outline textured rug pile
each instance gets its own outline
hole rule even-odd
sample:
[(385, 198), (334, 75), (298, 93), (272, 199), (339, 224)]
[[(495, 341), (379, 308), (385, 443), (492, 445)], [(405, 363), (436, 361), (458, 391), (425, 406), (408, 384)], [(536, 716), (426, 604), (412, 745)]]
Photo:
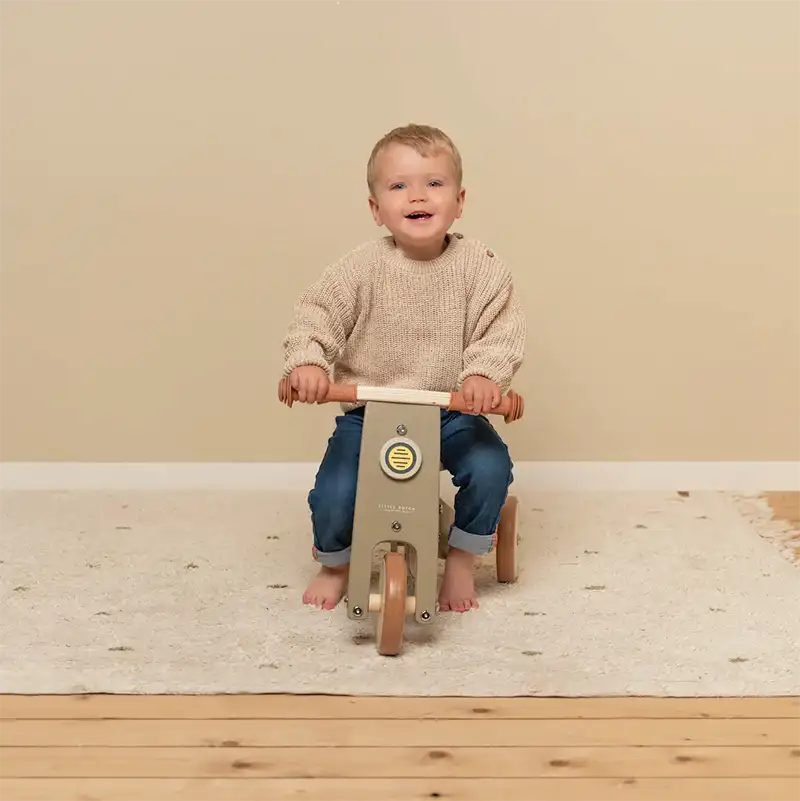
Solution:
[(402, 655), (387, 659), (376, 654), (373, 621), (351, 622), (342, 607), (328, 614), (301, 605), (301, 593), (313, 572), (306, 493), (208, 492), (5, 492), (2, 496), (1, 560), (0, 693), (294, 693), (505, 696), (522, 695), (654, 695), (658, 696), (779, 695), (800, 693), (800, 568), (788, 556), (789, 528), (771, 519), (768, 506), (756, 497), (714, 493), (538, 493), (514, 489), (520, 499), (520, 575), (517, 585), (497, 585), (491, 558), (484, 560), (477, 575), (480, 609), (463, 615), (446, 613), (427, 628), (408, 623)]

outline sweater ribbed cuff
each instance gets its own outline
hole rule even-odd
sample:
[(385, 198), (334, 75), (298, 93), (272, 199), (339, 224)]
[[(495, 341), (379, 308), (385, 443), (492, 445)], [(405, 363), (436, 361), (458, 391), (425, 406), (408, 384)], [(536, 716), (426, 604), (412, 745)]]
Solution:
[(505, 374), (502, 374), (499, 370), (495, 370), (485, 367), (475, 366), (465, 370), (460, 374), (458, 382), (459, 389), (463, 386), (464, 381), (471, 376), (481, 376), (497, 384), (503, 393), (510, 387), (511, 378)]
[(316, 354), (312, 351), (301, 351), (293, 354), (287, 358), (284, 364), (282, 377), (286, 377), (290, 375), (295, 368), (303, 366), (317, 366), (329, 373), (330, 373), (330, 366), (324, 358), (318, 354)]

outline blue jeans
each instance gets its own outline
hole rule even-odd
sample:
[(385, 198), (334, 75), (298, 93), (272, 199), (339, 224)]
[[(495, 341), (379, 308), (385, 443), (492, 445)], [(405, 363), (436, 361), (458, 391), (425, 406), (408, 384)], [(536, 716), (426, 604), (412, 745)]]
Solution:
[[(441, 410), (441, 463), (452, 476), (453, 484), (458, 487), (454, 507), (454, 521), (448, 540), (451, 546), (479, 555), (486, 554), (492, 549), (495, 531), (513, 479), (513, 465), (506, 445), (485, 417)], [(315, 558), (323, 565), (337, 566), (349, 563), (352, 535), (364, 408), (360, 407), (336, 417), (336, 426), (317, 474), (315, 484), (308, 497), (312, 520)]]

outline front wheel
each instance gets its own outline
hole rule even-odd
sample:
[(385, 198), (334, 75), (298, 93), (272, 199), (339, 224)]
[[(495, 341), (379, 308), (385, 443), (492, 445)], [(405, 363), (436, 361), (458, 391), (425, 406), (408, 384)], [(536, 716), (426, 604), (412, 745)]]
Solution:
[(406, 608), (407, 573), (405, 556), (401, 552), (392, 551), (385, 554), (382, 562), (379, 593), (381, 606), (378, 615), (376, 636), (378, 653), (382, 655), (393, 656), (398, 654), (402, 648)]

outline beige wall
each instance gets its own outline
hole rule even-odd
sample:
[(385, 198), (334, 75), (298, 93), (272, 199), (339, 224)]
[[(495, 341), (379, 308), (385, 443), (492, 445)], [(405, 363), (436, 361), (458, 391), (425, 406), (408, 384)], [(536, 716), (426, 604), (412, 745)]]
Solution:
[(389, 128), (413, 119), (443, 126), (463, 149), (468, 205), (458, 230), (481, 237), (510, 263), (529, 316), (530, 345), (516, 388), (528, 398), (528, 420), (505, 429), (517, 460), (798, 459), (800, 390), (798, 183), (800, 5), (795, 2), (672, 1), (536, 2), (4, 2), (2, 6), (2, 454), (3, 460), (314, 460), (320, 458), (335, 408), (281, 407), (276, 400), (281, 338), (296, 294), (342, 251), (383, 232), (371, 225), (363, 171), (372, 143)]

